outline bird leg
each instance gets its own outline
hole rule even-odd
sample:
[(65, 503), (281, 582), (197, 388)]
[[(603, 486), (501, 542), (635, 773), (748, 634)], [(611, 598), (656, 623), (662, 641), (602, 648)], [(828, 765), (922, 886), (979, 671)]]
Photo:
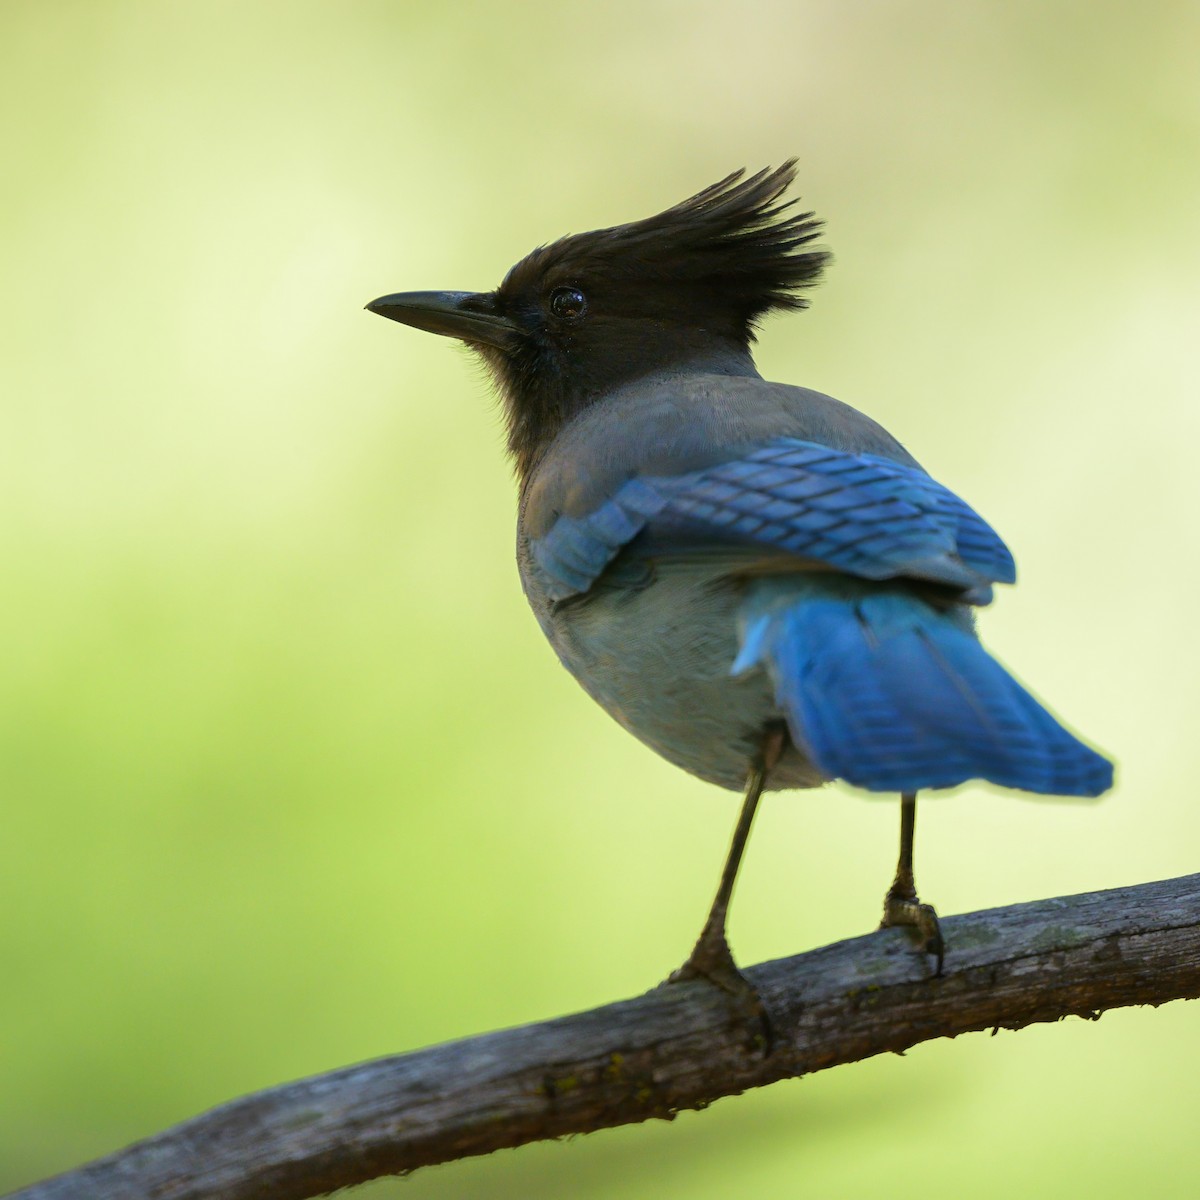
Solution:
[(715, 898), (699, 938), (685, 963), (669, 977), (668, 983), (704, 978), (733, 997), (747, 1017), (760, 1023), (763, 1029), (762, 1045), (770, 1046), (770, 1032), (766, 1014), (758, 993), (736, 966), (726, 936), (727, 915), (735, 881), (757, 807), (768, 776), (778, 762), (786, 743), (786, 729), (776, 725), (765, 734), (761, 750), (748, 775), (743, 803)]
[(924, 952), (936, 956), (936, 975), (942, 975), (945, 947), (936, 911), (931, 905), (920, 902), (916, 891), (912, 864), (916, 806), (916, 792), (901, 795), (901, 831), (899, 859), (895, 878), (885, 897), (883, 919), (880, 927), (905, 926), (915, 928), (924, 938)]

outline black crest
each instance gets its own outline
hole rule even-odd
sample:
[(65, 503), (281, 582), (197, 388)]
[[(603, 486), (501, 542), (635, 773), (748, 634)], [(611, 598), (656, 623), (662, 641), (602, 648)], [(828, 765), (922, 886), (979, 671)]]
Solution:
[(515, 296), (536, 280), (543, 288), (572, 282), (622, 294), (626, 311), (633, 290), (662, 312), (664, 292), (708, 322), (718, 311), (734, 327), (727, 331), (750, 341), (756, 321), (771, 310), (805, 308), (808, 301), (799, 293), (818, 281), (831, 255), (826, 251), (806, 248), (821, 235), (822, 224), (811, 211), (795, 212), (798, 201), (780, 199), (795, 177), (794, 158), (774, 169), (764, 169), (746, 178), (742, 169), (659, 214), (639, 221), (567, 237), (533, 252), (513, 269), (499, 293)]
[[(514, 266), (496, 292), (461, 301), (493, 324), (475, 340), (503, 393), (510, 445), (522, 476), (573, 415), (629, 383), (663, 373), (756, 374), (750, 353), (757, 321), (771, 310), (806, 308), (802, 290), (818, 280), (830, 255), (809, 247), (821, 234), (821, 222), (782, 195), (794, 179), (795, 162), (791, 159), (778, 168), (732, 174), (677, 205), (644, 220), (566, 237), (534, 251)], [(509, 334), (495, 334), (497, 321)]]

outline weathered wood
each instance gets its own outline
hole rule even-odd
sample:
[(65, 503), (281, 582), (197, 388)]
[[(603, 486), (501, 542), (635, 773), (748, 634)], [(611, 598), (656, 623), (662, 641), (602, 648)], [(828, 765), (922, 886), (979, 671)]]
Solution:
[(238, 1099), (99, 1161), (11, 1194), (15, 1200), (297, 1200), (385, 1175), (548, 1138), (671, 1115), (744, 1090), (945, 1036), (994, 1027), (1011, 1028), (1133, 1004), (1153, 1004), (1200, 995), (1200, 874), (1174, 880), (989, 910), (943, 920), (948, 948), (944, 976), (933, 979), (929, 960), (901, 929), (882, 931), (747, 970), (771, 1013), (776, 1042), (768, 1055), (754, 1044), (754, 1032), (734, 1022), (722, 995), (702, 982), (659, 987), (644, 996), (552, 1021), (498, 1032), (331, 1072)]

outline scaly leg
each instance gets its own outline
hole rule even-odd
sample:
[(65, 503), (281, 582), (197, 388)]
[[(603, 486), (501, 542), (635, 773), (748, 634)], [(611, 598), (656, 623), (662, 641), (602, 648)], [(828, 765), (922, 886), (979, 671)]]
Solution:
[(924, 952), (936, 956), (936, 975), (942, 975), (945, 947), (936, 911), (932, 906), (919, 901), (915, 885), (913, 869), (913, 848), (916, 807), (916, 792), (901, 795), (901, 834), (899, 859), (895, 878), (885, 897), (882, 927), (901, 926), (914, 927), (924, 938)]
[(726, 919), (735, 881), (759, 800), (769, 774), (778, 762), (786, 745), (786, 729), (774, 726), (764, 737), (761, 751), (748, 776), (744, 800), (715, 898), (699, 938), (686, 962), (668, 978), (670, 983), (701, 978), (706, 979), (735, 998), (748, 1016), (758, 1019), (768, 1031), (766, 1014), (757, 992), (736, 966), (726, 936)]

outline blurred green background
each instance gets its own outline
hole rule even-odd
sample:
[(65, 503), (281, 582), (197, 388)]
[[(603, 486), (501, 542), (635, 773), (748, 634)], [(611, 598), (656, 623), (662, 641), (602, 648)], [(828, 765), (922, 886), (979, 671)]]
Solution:
[[(910, 2), (487, 4), (8, 0), (0, 9), (4, 181), (0, 191), (0, 439), (5, 667), (0, 685), (0, 1188), (72, 1166), (241, 1093), (353, 1061), (595, 1005), (654, 985), (689, 949), (715, 884), (737, 802), (660, 762), (602, 714), (561, 670), (525, 608), (512, 561), (514, 493), (494, 403), (465, 352), (362, 312), (365, 301), (393, 289), (491, 287), (531, 246), (564, 233), (649, 215), (734, 169), (799, 157), (803, 197), (825, 217), (837, 262), (809, 313), (767, 324), (758, 360), (764, 375), (827, 390), (876, 416), (1010, 540), (1023, 577), (981, 620), (988, 645), (1074, 725), (1119, 760), (1119, 787), (1097, 806), (1037, 803), (977, 786), (924, 808), (917, 877), (943, 913), (1181, 874), (1200, 867), (1193, 763), (1200, 695), (1194, 647), (1200, 298), (1200, 8), (1195, 4)], [(1181, 1005), (938, 1043), (726, 1101), (701, 1114), (449, 1166), (362, 1190), (373, 1197), (729, 1196), (1194, 1196), (1200, 1008)], [(731, 926), (742, 962), (785, 954), (872, 928), (895, 859), (896, 807), (836, 788), (770, 797), (751, 843)]]

